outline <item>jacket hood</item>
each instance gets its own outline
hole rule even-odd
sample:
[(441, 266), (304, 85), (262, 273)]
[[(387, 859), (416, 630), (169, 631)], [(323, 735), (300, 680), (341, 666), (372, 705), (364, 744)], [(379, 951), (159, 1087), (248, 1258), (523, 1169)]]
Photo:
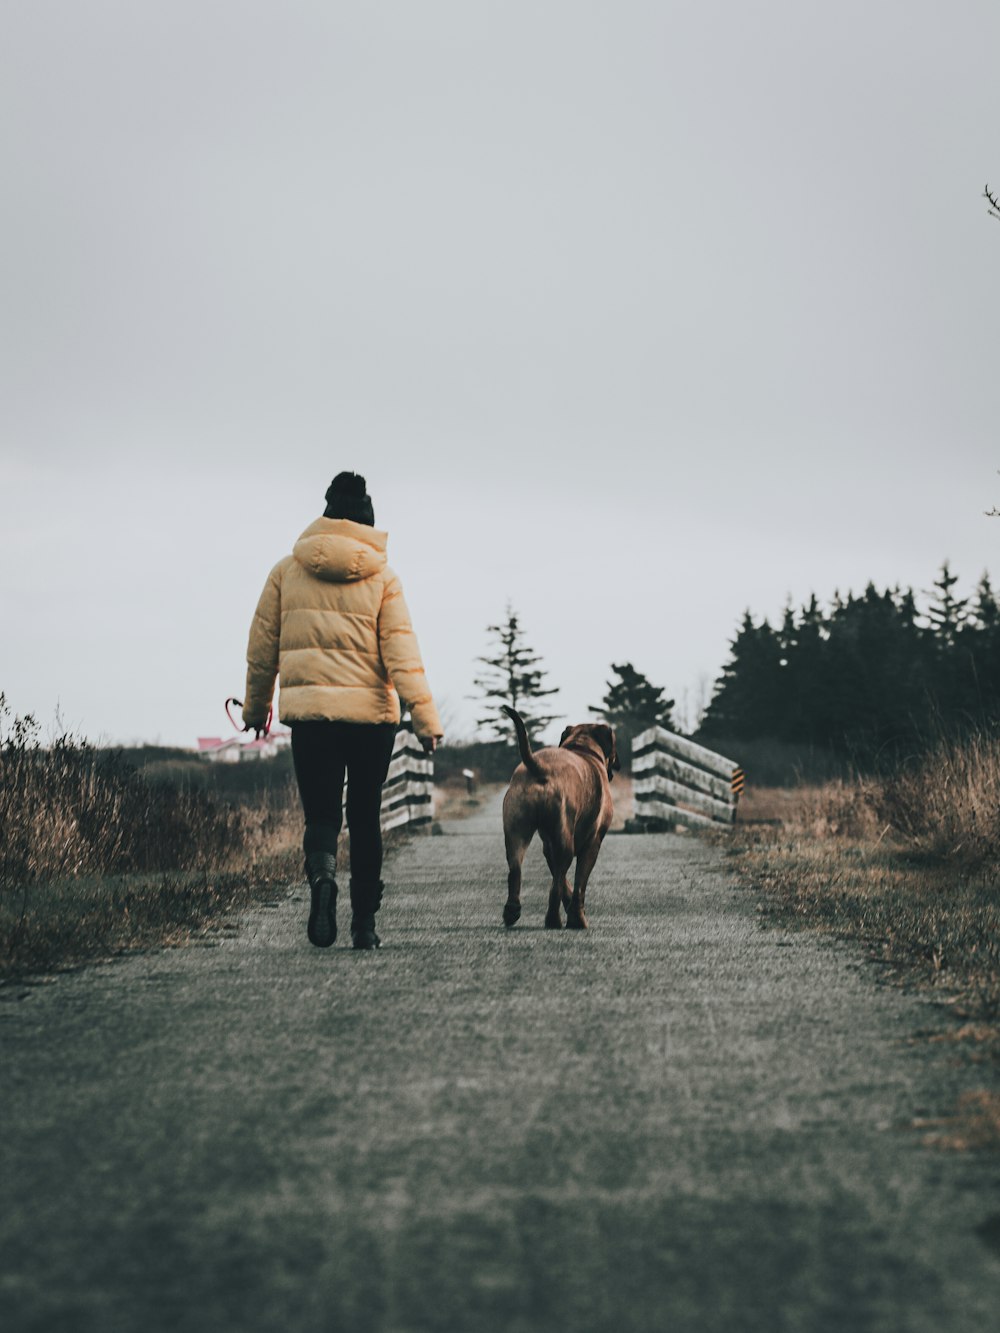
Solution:
[(296, 561), (315, 577), (331, 582), (353, 582), (365, 579), (381, 572), (386, 566), (387, 533), (346, 519), (332, 519), (321, 517), (309, 526), (294, 545), (293, 554)]

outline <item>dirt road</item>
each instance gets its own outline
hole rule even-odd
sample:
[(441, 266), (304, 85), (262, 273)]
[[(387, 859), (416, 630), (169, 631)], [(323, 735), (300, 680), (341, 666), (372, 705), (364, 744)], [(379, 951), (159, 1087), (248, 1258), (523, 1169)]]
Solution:
[(914, 1115), (945, 1112), (977, 1073), (913, 1035), (947, 1021), (931, 1003), (876, 986), (871, 968), (846, 946), (762, 929), (752, 901), (724, 875), (721, 853), (684, 837), (610, 837), (591, 883), (591, 932), (545, 932), (541, 855), (529, 854), (523, 922), (509, 934), (499, 925), (504, 881), (497, 807), (405, 847), (389, 867), (380, 952), (316, 951), (305, 942), (303, 891), (247, 916), (218, 944), (126, 959), (5, 995), (0, 1006), (2, 1105), (0, 1208), (0, 1325), (7, 1331), (221, 1330), (360, 1333), (594, 1331), (993, 1331), (1000, 1311), (1000, 1163), (927, 1149), (909, 1125)]

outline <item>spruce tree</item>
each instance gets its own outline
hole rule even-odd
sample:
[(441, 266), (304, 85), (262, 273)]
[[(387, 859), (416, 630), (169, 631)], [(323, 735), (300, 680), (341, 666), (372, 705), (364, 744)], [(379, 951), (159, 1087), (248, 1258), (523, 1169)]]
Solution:
[(730, 660), (724, 666), (699, 731), (705, 737), (748, 738), (780, 735), (784, 707), (782, 653), (780, 637), (765, 618), (758, 627), (747, 609), (736, 637), (732, 640)]
[(839, 696), (841, 711), (829, 741), (864, 763), (880, 756), (888, 759), (916, 734), (922, 709), (923, 675), (920, 662), (923, 633), (913, 622), (912, 598), (889, 590), (881, 593), (869, 582), (862, 598), (852, 598), (834, 632), (843, 651), (836, 667), (844, 688)]
[(663, 697), (664, 689), (653, 684), (630, 663), (612, 664), (612, 670), (619, 679), (607, 681), (607, 690), (600, 706), (590, 706), (590, 711), (603, 718), (615, 731), (618, 754), (626, 772), (630, 768), (631, 742), (635, 737), (655, 724), (669, 730), (674, 730), (672, 711), (675, 701)]
[(474, 682), (483, 697), (485, 713), (476, 721), (495, 738), (514, 743), (515, 737), (512, 721), (501, 710), (502, 703), (511, 706), (521, 715), (533, 744), (548, 725), (559, 717), (542, 711), (542, 700), (557, 693), (557, 688), (544, 686), (543, 682), (546, 672), (537, 665), (541, 659), (526, 643), (519, 618), (509, 602), (502, 623), (486, 627), (495, 640), (488, 654), (477, 659), (484, 669)]
[(967, 616), (968, 599), (958, 599), (953, 596), (952, 590), (959, 580), (957, 575), (952, 575), (947, 559), (943, 564), (938, 579), (933, 583), (930, 595), (933, 599), (928, 607), (927, 616), (933, 633), (940, 648), (947, 650), (954, 647), (959, 632)]
[(824, 677), (826, 634), (823, 616), (814, 593), (808, 604), (800, 610), (796, 619), (790, 608), (786, 611), (781, 633), (783, 658), (782, 677), (784, 686), (785, 706), (781, 719), (781, 738), (813, 744), (822, 728), (826, 707), (827, 683)]
[(929, 687), (934, 703), (935, 720), (938, 726), (948, 727), (962, 714), (975, 709), (975, 688), (968, 656), (958, 651), (959, 639), (968, 617), (968, 599), (957, 599), (952, 592), (959, 578), (952, 573), (946, 559), (929, 595), (932, 599), (926, 611), (932, 642), (932, 651), (929, 666)]
[(971, 615), (971, 621), (977, 629), (992, 633), (1000, 629), (1000, 608), (988, 572), (984, 572), (977, 587), (975, 601)]
[(1000, 717), (1000, 608), (988, 574), (984, 573), (978, 585), (967, 616), (957, 636), (957, 649), (965, 684), (967, 710), (979, 726), (992, 726)]
[(700, 730), (705, 737), (751, 739), (760, 735), (794, 743), (829, 746), (860, 764), (882, 766), (949, 733), (1000, 725), (1000, 604), (986, 574), (971, 598), (956, 597), (957, 579), (946, 561), (933, 587), (926, 613), (918, 609), (912, 590), (895, 587), (881, 591), (869, 582), (862, 595), (835, 593), (831, 607), (824, 615), (814, 596), (798, 613), (788, 607), (776, 631), (745, 614)]

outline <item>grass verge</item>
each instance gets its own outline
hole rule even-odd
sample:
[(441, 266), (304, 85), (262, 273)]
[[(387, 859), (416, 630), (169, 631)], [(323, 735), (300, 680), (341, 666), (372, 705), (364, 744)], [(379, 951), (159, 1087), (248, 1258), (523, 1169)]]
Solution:
[(24, 888), (19, 902), (6, 895), (0, 903), (0, 982), (16, 982), (30, 976), (66, 969), (86, 962), (146, 948), (181, 944), (222, 915), (270, 896), (289, 883), (299, 859), (275, 857), (269, 866), (260, 861), (247, 871), (224, 873), (174, 871), (157, 874), (95, 875), (51, 880)]
[(43, 747), (33, 718), (14, 718), (0, 694), (0, 979), (9, 981), (133, 949), (183, 939), (225, 911), (268, 894), (299, 871), (301, 820), (295, 789), (289, 780), (230, 800), (208, 790), (149, 780), (119, 752), (99, 750), (68, 734)]
[[(956, 748), (949, 754), (941, 750), (921, 767), (882, 781), (836, 782), (817, 787), (751, 793), (743, 804), (731, 849), (741, 881), (761, 896), (761, 910), (783, 926), (816, 929), (862, 944), (885, 981), (932, 991), (956, 1021), (945, 1039), (966, 1058), (984, 1065), (984, 1078), (992, 1087), (966, 1097), (947, 1120), (923, 1123), (928, 1141), (944, 1147), (1000, 1147), (1000, 1098), (995, 1089), (1000, 1060), (1000, 875), (995, 854), (1000, 804), (989, 811), (983, 751), (973, 759)], [(990, 779), (1000, 795), (1000, 753), (996, 753)]]
[[(267, 898), (302, 879), (302, 812), (290, 762), (260, 761), (237, 775), (209, 770), (195, 758), (160, 760), (157, 751), (100, 750), (67, 733), (43, 747), (33, 718), (14, 716), (0, 693), (0, 986), (139, 949), (181, 944), (230, 913)], [(338, 863), (346, 875), (349, 860), (349, 834), (340, 839)], [(387, 848), (407, 838), (405, 827), (384, 835)]]

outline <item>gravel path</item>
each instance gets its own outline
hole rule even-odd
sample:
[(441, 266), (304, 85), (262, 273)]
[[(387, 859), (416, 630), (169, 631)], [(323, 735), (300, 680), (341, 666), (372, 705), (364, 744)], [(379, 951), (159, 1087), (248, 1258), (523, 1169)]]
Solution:
[(946, 1022), (932, 1004), (874, 984), (873, 970), (844, 945), (760, 928), (752, 900), (725, 876), (721, 853), (685, 837), (609, 837), (590, 885), (591, 932), (545, 932), (541, 853), (528, 854), (523, 922), (509, 934), (499, 924), (505, 884), (497, 806), (403, 848), (390, 866), (379, 953), (311, 949), (304, 938), (305, 893), (249, 914), (215, 944), (126, 959), (11, 992), (0, 1003), (3, 1090), (0, 1142), (0, 1324), (6, 1333), (200, 1329), (316, 1333), (682, 1331), (994, 1331), (1000, 1320), (1000, 1164), (990, 1157), (948, 1154), (922, 1147), (911, 1117), (946, 1112), (977, 1072), (912, 1036)]

